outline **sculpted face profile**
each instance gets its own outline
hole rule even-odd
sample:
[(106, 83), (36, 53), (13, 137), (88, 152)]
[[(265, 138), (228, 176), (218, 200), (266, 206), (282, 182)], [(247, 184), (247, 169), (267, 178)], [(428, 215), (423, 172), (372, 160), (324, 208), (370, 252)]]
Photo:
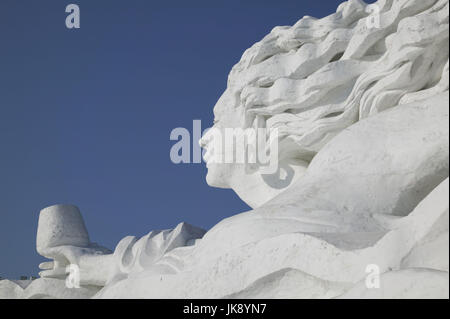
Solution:
[[(433, 86), (442, 76), (448, 60), (448, 49), (446, 42), (445, 24), (433, 31), (431, 19), (422, 22), (427, 29), (417, 40), (403, 35), (406, 31), (406, 23), (399, 23), (400, 29), (396, 34), (388, 29), (400, 21), (389, 20), (389, 15), (395, 15), (415, 6), (417, 14), (433, 2), (421, 5), (399, 1), (384, 1), (376, 4), (376, 13), (384, 12), (380, 19), (380, 26), (373, 26), (366, 5), (360, 1), (349, 1), (340, 6), (337, 13), (323, 19), (305, 17), (292, 27), (277, 27), (269, 35), (246, 51), (238, 64), (233, 67), (228, 79), (228, 87), (214, 108), (215, 121), (214, 128), (221, 130), (228, 128), (276, 128), (279, 133), (279, 170), (274, 174), (260, 173), (258, 165), (230, 163), (208, 163), (207, 181), (210, 186), (231, 188), (253, 208), (260, 206), (292, 185), (304, 174), (314, 156), (336, 135), (358, 121), (398, 105), (413, 101), (417, 90)], [(210, 149), (212, 139), (207, 133), (200, 143), (206, 150)]]
[[(171, 230), (154, 231), (141, 238), (130, 236), (122, 239), (113, 252), (88, 242), (81, 249), (75, 240), (72, 245), (64, 239), (64, 246), (40, 247), (56, 264), (43, 264), (45, 279), (60, 280), (66, 277), (59, 270), (72, 262), (80, 266), (82, 287), (90, 287), (83, 296), (103, 298), (272, 298), (421, 297), (425, 296), (448, 297), (448, 128), (449, 48), (448, 0), (378, 0), (379, 26), (367, 23), (370, 14), (364, 1), (352, 0), (339, 5), (336, 13), (322, 19), (305, 16), (292, 27), (278, 27), (244, 53), (229, 75), (227, 88), (214, 107), (215, 129), (221, 131), (231, 128), (276, 129), (278, 168), (275, 173), (267, 173), (259, 163), (223, 163), (207, 161), (207, 183), (213, 187), (232, 188), (253, 210), (224, 219), (207, 232), (184, 223)], [(381, 289), (368, 289), (366, 285), (367, 269), (376, 269), (383, 284)], [(223, 152), (214, 148), (214, 135), (208, 131), (199, 142), (209, 152)], [(43, 281), (37, 281), (25, 295), (51, 294)], [(235, 146), (224, 143), (224, 150), (237, 152)]]

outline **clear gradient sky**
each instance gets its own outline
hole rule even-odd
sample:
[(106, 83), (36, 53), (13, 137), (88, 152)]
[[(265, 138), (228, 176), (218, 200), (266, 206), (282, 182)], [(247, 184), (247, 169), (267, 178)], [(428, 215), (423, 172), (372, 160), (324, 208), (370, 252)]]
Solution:
[[(21, 275), (36, 275), (41, 258), (34, 249), (39, 210), (55, 203), (73, 203), (80, 207), (92, 240), (113, 249), (120, 239), (128, 235), (143, 235), (152, 230), (173, 228), (182, 220), (207, 229), (222, 219), (249, 209), (232, 191), (212, 188), (205, 183), (205, 164), (176, 165), (171, 162), (168, 152), (174, 143), (168, 139), (171, 129), (178, 127), (191, 128), (193, 119), (201, 119), (205, 128), (212, 125), (214, 104), (226, 87), (228, 73), (246, 49), (278, 25), (292, 25), (304, 15), (322, 17), (334, 12), (341, 0), (247, 0), (243, 1), (231, 0), (107, 0), (0, 0), (0, 276), (14, 279)], [(79, 4), (81, 11), (81, 29), (71, 31), (65, 27), (65, 7), (70, 3)]]

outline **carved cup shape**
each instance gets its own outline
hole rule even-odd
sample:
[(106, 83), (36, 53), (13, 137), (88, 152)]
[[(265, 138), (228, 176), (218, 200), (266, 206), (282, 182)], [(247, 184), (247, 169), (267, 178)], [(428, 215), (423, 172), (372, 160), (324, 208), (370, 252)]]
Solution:
[(37, 252), (45, 256), (46, 249), (58, 246), (67, 245), (82, 247), (85, 247), (89, 245), (89, 236), (82, 217), (78, 207), (70, 205), (54, 205), (41, 210), (39, 218), (37, 236)]

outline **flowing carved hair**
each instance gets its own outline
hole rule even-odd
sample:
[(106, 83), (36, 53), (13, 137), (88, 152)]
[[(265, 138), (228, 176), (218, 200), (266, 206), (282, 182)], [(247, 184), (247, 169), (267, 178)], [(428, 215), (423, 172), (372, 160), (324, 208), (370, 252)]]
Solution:
[(449, 49), (448, 45), (449, 33), (448, 0), (382, 0), (369, 5), (359, 0), (350, 0), (340, 5), (336, 13), (321, 19), (306, 16), (291, 27), (276, 27), (262, 40), (247, 50), (238, 64), (234, 66), (229, 76), (226, 94), (232, 97), (236, 107), (244, 109), (245, 127), (256, 127), (278, 128), (280, 141), (295, 145), (297, 158), (309, 161), (332, 137), (359, 120), (398, 105), (422, 99), (447, 90), (449, 86)]

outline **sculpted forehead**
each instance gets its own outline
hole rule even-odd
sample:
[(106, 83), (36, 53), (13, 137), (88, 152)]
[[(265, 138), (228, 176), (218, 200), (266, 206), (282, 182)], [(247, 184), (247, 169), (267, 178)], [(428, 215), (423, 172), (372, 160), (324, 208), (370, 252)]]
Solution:
[[(230, 113), (237, 113), (234, 115), (239, 115), (240, 121), (235, 125), (246, 126), (252, 125), (249, 123), (246, 124), (246, 115), (249, 115), (245, 100), (245, 93), (247, 88), (266, 88), (272, 86), (275, 80), (286, 76), (286, 72), (282, 62), (279, 57), (275, 57), (274, 59), (265, 61), (256, 65), (251, 65), (246, 68), (237, 68), (245, 62), (245, 54), (240, 63), (234, 67), (229, 76), (228, 84), (227, 88), (221, 96), (214, 107), (214, 116), (216, 121), (220, 121), (227, 117), (229, 117)], [(239, 116), (233, 116), (236, 118)]]
[(214, 107), (214, 113), (215, 119), (220, 119), (224, 113), (231, 112), (238, 106), (237, 103), (237, 99), (233, 98), (233, 93), (231, 92), (231, 88), (227, 88), (226, 90), (219, 99)]

